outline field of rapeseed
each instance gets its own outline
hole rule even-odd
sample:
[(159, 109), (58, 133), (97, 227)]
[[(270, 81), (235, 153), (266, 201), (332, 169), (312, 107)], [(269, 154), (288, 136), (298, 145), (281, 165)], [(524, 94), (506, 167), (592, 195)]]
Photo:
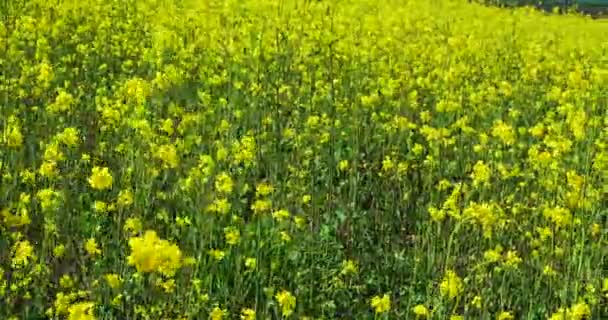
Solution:
[(0, 319), (499, 319), (607, 319), (608, 315), (608, 23), (571, 15), (552, 16), (525, 8), (510, 10), (482, 6), (463, 0), (406, 1), (344, 0), (337, 1), (273, 0), (34, 0), (2, 2), (0, 35)]

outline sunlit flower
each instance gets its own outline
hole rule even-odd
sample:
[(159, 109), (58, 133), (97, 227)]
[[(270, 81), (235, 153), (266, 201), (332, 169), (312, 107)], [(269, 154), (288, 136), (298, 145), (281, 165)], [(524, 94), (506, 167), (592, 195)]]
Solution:
[(71, 305), (68, 309), (68, 315), (67, 320), (95, 320), (94, 311), (94, 303), (90, 302), (82, 302)]
[(98, 247), (98, 245), (95, 239), (96, 238), (89, 238), (86, 242), (84, 246), (86, 252), (91, 256), (95, 256), (101, 254), (101, 250)]
[(113, 182), (113, 178), (107, 167), (93, 167), (92, 171), (92, 175), (90, 177), (88, 181), (92, 188), (100, 190), (111, 188)]
[(512, 313), (507, 311), (503, 311), (498, 314), (496, 319), (499, 320), (514, 320), (515, 318), (512, 314)]
[(106, 280), (106, 281), (111, 288), (114, 289), (118, 288), (121, 285), (122, 281), (122, 280), (119, 275), (113, 273), (109, 273), (104, 276)]
[(212, 320), (219, 320), (224, 319), (227, 313), (226, 311), (217, 306), (215, 306), (209, 315), (209, 318)]
[(448, 270), (445, 275), (440, 285), (440, 291), (442, 295), (447, 297), (447, 298), (451, 299), (458, 298), (463, 291), (464, 285), (462, 279), (452, 270)]
[(281, 312), (284, 318), (288, 317), (294, 312), (296, 304), (296, 297), (292, 295), (289, 291), (283, 290), (279, 292), (278, 292), (275, 297), (281, 308)]
[(18, 242), (14, 245), (12, 263), (15, 266), (23, 265), (27, 265), (30, 259), (34, 257), (33, 248), (29, 241), (25, 240)]
[(391, 300), (389, 295), (387, 294), (382, 295), (384, 296), (374, 296), (371, 300), (370, 304), (372, 308), (376, 314), (381, 314), (390, 311), (391, 307)]
[(429, 316), (429, 310), (423, 305), (421, 304), (414, 306), (412, 310), (417, 317), (420, 318), (425, 318)]
[(246, 308), (241, 311), (241, 315), (240, 316), (241, 320), (255, 320), (256, 318), (256, 314), (255, 310), (248, 308)]
[(131, 252), (128, 258), (129, 265), (135, 266), (138, 272), (150, 273), (156, 271), (171, 277), (182, 265), (182, 254), (180, 250), (176, 245), (169, 242), (158, 237), (155, 231), (147, 230), (142, 237), (134, 237), (129, 240), (129, 245)]
[(247, 269), (251, 270), (255, 269), (257, 265), (257, 261), (256, 258), (252, 258), (250, 257), (245, 259), (245, 265)]
[(239, 230), (234, 227), (228, 227), (224, 229), (224, 233), (226, 240), (226, 242), (230, 245), (235, 245), (239, 243), (240, 239), (240, 234)]
[(356, 262), (352, 260), (344, 260), (342, 263), (342, 267), (341, 274), (346, 275), (352, 274), (356, 274), (358, 271), (358, 266)]

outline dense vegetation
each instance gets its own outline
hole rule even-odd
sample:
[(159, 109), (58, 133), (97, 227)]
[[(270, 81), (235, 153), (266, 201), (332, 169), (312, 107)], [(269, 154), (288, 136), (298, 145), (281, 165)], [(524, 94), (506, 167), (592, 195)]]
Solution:
[(608, 23), (572, 15), (550, 16), (527, 8), (503, 10), (463, 0), (410, 1), (194, 0), (36, 0), (6, 2), (1, 5), (0, 48), (0, 319), (418, 319), (607, 319), (608, 313)]

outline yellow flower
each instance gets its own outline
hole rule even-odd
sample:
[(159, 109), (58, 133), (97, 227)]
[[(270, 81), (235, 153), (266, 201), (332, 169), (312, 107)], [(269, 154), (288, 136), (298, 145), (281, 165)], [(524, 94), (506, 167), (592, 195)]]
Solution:
[(312, 199), (312, 196), (308, 194), (302, 196), (301, 201), (303, 205), (309, 204)]
[(584, 302), (581, 302), (574, 305), (570, 308), (560, 308), (554, 313), (552, 315), (548, 320), (561, 320), (565, 319), (570, 320), (582, 320), (590, 318), (591, 312), (589, 305)]
[(92, 174), (88, 181), (92, 188), (100, 190), (107, 189), (111, 188), (113, 181), (112, 175), (107, 167), (97, 167), (97, 166), (92, 169)]
[(157, 283), (158, 287), (162, 288), (165, 293), (173, 293), (175, 289), (176, 286), (175, 279), (171, 278), (166, 280), (167, 281), (162, 281), (160, 277), (157, 281)]
[(286, 231), (281, 231), (279, 234), (279, 235), (282, 241), (286, 243), (291, 241), (292, 239), (291, 235)]
[(102, 201), (96, 200), (93, 205), (93, 207), (96, 212), (103, 213), (107, 212), (108, 207), (106, 203)]
[(131, 249), (131, 253), (128, 258), (128, 264), (135, 266), (138, 272), (145, 272), (147, 273), (156, 271), (168, 276), (173, 276), (176, 270), (182, 266), (182, 254), (180, 250), (177, 246), (159, 238), (154, 230), (147, 230), (142, 237), (134, 237), (129, 240), (129, 246)]
[(344, 171), (348, 170), (349, 166), (349, 164), (348, 160), (341, 160), (338, 165), (339, 172), (340, 171)]
[(43, 156), (43, 159), (47, 161), (52, 161), (56, 162), (65, 160), (65, 156), (61, 150), (60, 151), (60, 146), (56, 143), (52, 143), (47, 145)]
[(552, 277), (550, 276), (555, 276), (557, 273), (557, 271), (550, 265), (546, 265), (543, 270), (543, 274)]
[(481, 309), (482, 305), (482, 300), (481, 296), (475, 296), (471, 302), (471, 305), (477, 309)]
[(555, 207), (553, 208), (545, 208), (543, 211), (543, 216), (550, 220), (559, 228), (569, 226), (572, 222), (572, 213), (567, 208), (559, 207)]
[(65, 246), (62, 244), (58, 245), (53, 249), (53, 255), (55, 258), (59, 258), (63, 256), (65, 252)]
[(78, 145), (80, 141), (79, 131), (77, 128), (69, 127), (65, 129), (60, 133), (57, 136), (57, 140), (62, 143), (69, 147), (73, 147)]
[(569, 314), (570, 316), (569, 311), (563, 308), (559, 308), (556, 312), (554, 312), (548, 320), (568, 320), (570, 319)]
[(594, 237), (598, 237), (600, 234), (602, 229), (600, 225), (601, 224), (595, 223), (594, 222), (591, 226), (591, 235)]
[(257, 261), (256, 258), (252, 258), (250, 257), (245, 259), (245, 265), (247, 269), (251, 270), (255, 269), (257, 265)]
[(54, 102), (48, 105), (46, 109), (51, 113), (66, 113), (70, 111), (75, 102), (74, 98), (71, 94), (61, 90), (58, 94)]
[(9, 125), (7, 129), (5, 129), (4, 136), (4, 141), (8, 147), (16, 148), (20, 147), (23, 143), (23, 136), (21, 132), (21, 127), (17, 122), (15, 117), (11, 116), (9, 119)]
[(96, 238), (91, 238), (87, 240), (84, 246), (85, 250), (88, 254), (92, 256), (98, 255), (102, 252), (101, 251), (98, 247), (98, 245), (95, 239)]
[(226, 214), (230, 211), (231, 207), (231, 205), (227, 198), (222, 198), (220, 199), (216, 199), (207, 207), (207, 211), (213, 213), (222, 214)]
[(125, 223), (124, 228), (125, 231), (129, 233), (134, 234), (139, 233), (142, 229), (142, 223), (140, 219), (136, 218), (128, 218)]
[(284, 318), (288, 317), (294, 312), (296, 304), (296, 298), (289, 292), (285, 290), (283, 290), (278, 293), (277, 293), (275, 297), (281, 307), (281, 311)]
[(489, 167), (483, 161), (479, 161), (474, 165), (473, 169), (473, 173), (472, 171), (471, 177), (473, 180), (473, 184), (476, 186), (489, 182), (489, 181), (491, 177), (491, 171)]
[(484, 253), (484, 259), (489, 263), (493, 263), (497, 262), (501, 259), (502, 255), (502, 247), (498, 244), (494, 249), (486, 250)]
[(94, 320), (96, 319), (93, 313), (94, 311), (94, 303), (90, 302), (82, 302), (75, 304), (71, 305), (68, 309), (68, 316), (67, 320)]
[(215, 260), (220, 261), (225, 257), (225, 252), (221, 250), (216, 249), (213, 249), (209, 250), (209, 255), (211, 255)]
[(576, 304), (571, 307), (571, 318), (569, 319), (576, 320), (581, 320), (589, 318), (591, 314), (591, 310), (589, 306), (589, 305), (584, 302), (581, 302)]
[(58, 192), (52, 189), (48, 188), (47, 189), (43, 189), (37, 192), (36, 196), (40, 203), (41, 207), (43, 211), (47, 210), (56, 209), (60, 202), (62, 195)]
[(497, 320), (511, 320), (515, 319), (511, 312), (504, 311), (497, 315)]
[(358, 271), (358, 267), (355, 261), (351, 260), (344, 260), (342, 263), (342, 267), (341, 274), (345, 275), (352, 274), (356, 274)]
[(226, 227), (228, 228), (224, 228), (224, 233), (226, 240), (226, 242), (230, 245), (235, 245), (239, 243), (240, 239), (240, 234), (239, 230), (234, 227)]
[(428, 210), (431, 220), (438, 223), (443, 221), (446, 215), (446, 214), (445, 210), (441, 209), (438, 209), (434, 207), (429, 207)]
[(132, 203), (133, 205), (133, 195), (131, 191), (129, 190), (121, 190), (119, 193), (117, 202), (119, 206), (125, 207), (130, 206)]
[(511, 250), (506, 253), (506, 255), (504, 264), (506, 267), (513, 268), (517, 268), (518, 266), (522, 261), (518, 254), (516, 250)]
[(106, 281), (111, 288), (114, 289), (118, 288), (121, 285), (122, 281), (122, 280), (119, 275), (113, 273), (109, 273), (105, 275), (105, 277)]
[(261, 183), (256, 186), (256, 197), (264, 197), (269, 195), (274, 192), (274, 187), (268, 183), (267, 183), (263, 182), (265, 183)]
[(414, 306), (412, 310), (417, 317), (424, 318), (428, 317), (429, 314), (429, 310), (423, 305), (421, 304)]
[(494, 126), (492, 127), (491, 132), (492, 136), (499, 138), (503, 143), (507, 145), (511, 145), (515, 143), (516, 139), (515, 132), (511, 126), (501, 120), (494, 121)]
[(258, 199), (251, 205), (251, 209), (253, 210), (255, 214), (259, 214), (270, 210), (272, 206), (272, 202), (270, 200), (262, 199)]
[(306, 220), (304, 217), (298, 216), (294, 216), (294, 218), (293, 219), (295, 224), (298, 229), (302, 229), (304, 228), (306, 224)]
[(459, 296), (463, 291), (463, 282), (461, 278), (452, 270), (448, 270), (445, 275), (440, 285), (440, 291), (443, 296), (447, 296), (449, 299), (453, 299)]
[(394, 165), (394, 163), (391, 158), (390, 156), (385, 156), (384, 160), (382, 162), (382, 171), (387, 172), (393, 169)]
[(240, 315), (241, 320), (256, 320), (256, 314), (255, 310), (248, 308), (246, 308), (241, 311), (241, 317)]
[(61, 288), (67, 289), (71, 288), (74, 284), (74, 280), (68, 275), (63, 275), (60, 279), (59, 283)]
[(227, 173), (223, 172), (217, 175), (215, 182), (215, 187), (217, 192), (223, 194), (229, 194), (233, 191), (234, 184), (231, 178)]
[(129, 265), (135, 265), (138, 272), (154, 272), (158, 266), (156, 250), (155, 246), (159, 239), (154, 231), (146, 231), (143, 237), (137, 237), (129, 239), (129, 245), (132, 251), (128, 258)]
[(22, 171), (20, 174), (23, 183), (29, 185), (33, 185), (35, 182), (36, 176), (36, 172), (32, 170), (27, 169), (27, 170)]
[(281, 210), (277, 210), (272, 213), (273, 218), (280, 222), (289, 218), (290, 216), (290, 214), (288, 210), (284, 209), (279, 209)]
[(179, 163), (179, 157), (176, 149), (174, 145), (168, 145), (163, 145), (158, 148), (155, 153), (154, 156), (162, 162), (164, 168), (176, 168)]
[(13, 256), (12, 261), (13, 266), (24, 266), (28, 264), (30, 259), (34, 257), (33, 248), (28, 240), (26, 240), (17, 242), (14, 246), (14, 252)]
[(391, 307), (391, 300), (388, 294), (384, 294), (382, 297), (378, 296), (374, 296), (371, 300), (370, 304), (376, 314), (381, 314), (390, 311)]
[(44, 161), (40, 166), (39, 171), (40, 175), (47, 178), (53, 178), (57, 176), (58, 174), (57, 163), (54, 161)]

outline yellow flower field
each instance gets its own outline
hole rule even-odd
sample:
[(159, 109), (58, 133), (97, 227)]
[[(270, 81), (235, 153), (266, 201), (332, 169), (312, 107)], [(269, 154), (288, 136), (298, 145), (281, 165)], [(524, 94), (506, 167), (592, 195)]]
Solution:
[(465, 0), (335, 0), (35, 0), (3, 2), (0, 12), (0, 319), (504, 319), (608, 319), (608, 22), (579, 16), (541, 13), (528, 8), (500, 9)]

